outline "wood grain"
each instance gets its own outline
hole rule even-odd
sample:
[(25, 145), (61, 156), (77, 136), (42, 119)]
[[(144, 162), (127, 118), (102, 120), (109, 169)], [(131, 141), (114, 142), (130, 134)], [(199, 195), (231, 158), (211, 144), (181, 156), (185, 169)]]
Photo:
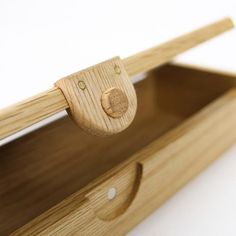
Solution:
[(23, 101), (16, 104), (0, 110), (0, 140), (12, 134), (38, 122), (56, 113), (64, 110), (68, 105), (61, 91), (57, 87), (49, 90), (28, 99)]
[[(199, 44), (224, 32), (232, 28), (233, 26), (232, 21), (228, 18), (227, 18), (220, 21), (197, 30), (161, 45), (135, 55), (127, 58), (123, 60), (124, 65), (130, 77), (134, 76), (136, 74), (152, 69), (169, 61), (174, 57), (179, 54)], [(68, 104), (60, 90), (54, 88), (50, 90), (20, 103), (4, 109), (0, 110), (0, 140), (35, 123), (48, 117), (60, 111), (68, 108)]]
[(101, 104), (106, 114), (114, 118), (119, 118), (123, 116), (127, 111), (129, 107), (129, 103), (128, 99), (126, 95), (122, 90), (115, 88), (111, 88), (103, 92), (101, 99)]
[(163, 44), (144, 51), (124, 59), (123, 62), (125, 66), (127, 73), (131, 76), (148, 71), (166, 63), (176, 56), (198, 45), (199, 44), (204, 42), (232, 28), (234, 23), (228, 18), (224, 19), (219, 21), (201, 28), (192, 32), (179, 37), (172, 40)]
[[(135, 117), (137, 106), (137, 99), (134, 87), (119, 57), (114, 58), (98, 64), (89, 68), (73, 74), (57, 81), (55, 85), (61, 89), (69, 105), (68, 111), (75, 122), (84, 130), (92, 134), (102, 136), (106, 136), (120, 132), (127, 128), (131, 123)], [(102, 106), (101, 99), (104, 107), (104, 92), (112, 90), (115, 91), (120, 91), (127, 102), (125, 108), (126, 108), (121, 115), (121, 110), (117, 108), (124, 108), (124, 103), (121, 103), (122, 100), (117, 102), (118, 96), (115, 97), (116, 106), (111, 106), (113, 101), (109, 100), (110, 102), (106, 108), (114, 112), (107, 114)], [(81, 90), (81, 83), (84, 83)], [(117, 74), (117, 68), (119, 68), (119, 72)]]
[(8, 144), (0, 147), (0, 235), (4, 236), (20, 227), (72, 194), (88, 184), (92, 180), (128, 158), (133, 154), (170, 129), (178, 124), (185, 118), (177, 114), (169, 114), (159, 109), (156, 90), (157, 92), (156, 80), (154, 76), (150, 75), (150, 77), (134, 85), (140, 100), (137, 115), (131, 126), (123, 132), (108, 138), (103, 138), (89, 135), (84, 132), (67, 117), (56, 121), (38, 130)]
[[(89, 135), (82, 131), (67, 117), (52, 123), (38, 130), (8, 144), (0, 147), (0, 235), (4, 236), (19, 228), (72, 194), (83, 188), (96, 178), (125, 161), (151, 143), (159, 139), (178, 125), (234, 86), (232, 82), (236, 79), (231, 75), (218, 74), (214, 72), (207, 72), (203, 70), (174, 65), (165, 65), (150, 73), (146, 79), (134, 85), (139, 101), (137, 115), (131, 126), (123, 132), (108, 138), (99, 138)], [(93, 208), (99, 218), (108, 220), (123, 214), (132, 202), (140, 185), (138, 184), (140, 173), (135, 165), (130, 165), (127, 170), (128, 176), (119, 170), (120, 177), (116, 180), (126, 178), (122, 185), (119, 185), (119, 190), (113, 205), (94, 201)], [(103, 188), (98, 188), (98, 197), (93, 191), (87, 195), (87, 199), (102, 197), (109, 188), (114, 186), (113, 178), (108, 178)], [(74, 207), (79, 207), (80, 203), (76, 202)], [(172, 140), (165, 140), (167, 145)], [(116, 177), (116, 173), (110, 173)], [(126, 188), (128, 192), (122, 191)]]
[[(214, 160), (235, 142), (236, 138), (236, 126), (235, 122), (236, 116), (236, 89), (230, 91), (179, 126), (135, 154), (125, 162), (108, 172), (91, 183), (85, 188), (77, 192), (20, 229), (11, 235), (110, 235), (123, 235), (165, 201), (198, 173), (209, 165)], [(130, 177), (129, 173), (136, 170), (131, 168), (138, 164), (142, 167), (142, 172), (138, 186), (130, 203), (128, 208), (111, 220), (103, 218), (103, 215), (110, 212), (116, 204), (112, 201), (108, 202), (105, 195), (97, 192), (103, 189), (108, 189), (112, 186), (122, 190)], [(117, 197), (119, 202), (126, 202), (127, 196), (124, 191), (118, 192)], [(106, 212), (98, 213), (97, 207), (97, 202), (100, 202), (98, 209), (107, 209)], [(99, 193), (93, 197), (88, 199), (88, 195), (95, 193)]]

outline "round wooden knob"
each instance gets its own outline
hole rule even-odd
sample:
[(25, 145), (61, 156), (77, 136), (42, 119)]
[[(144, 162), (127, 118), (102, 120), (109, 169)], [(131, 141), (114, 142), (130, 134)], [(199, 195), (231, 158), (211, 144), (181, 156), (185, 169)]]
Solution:
[(126, 112), (128, 110), (129, 102), (128, 104), (128, 99), (126, 95), (121, 89), (115, 88), (111, 88), (107, 90), (102, 94), (101, 103), (103, 108), (107, 115), (108, 115), (113, 118), (119, 118), (123, 116)]

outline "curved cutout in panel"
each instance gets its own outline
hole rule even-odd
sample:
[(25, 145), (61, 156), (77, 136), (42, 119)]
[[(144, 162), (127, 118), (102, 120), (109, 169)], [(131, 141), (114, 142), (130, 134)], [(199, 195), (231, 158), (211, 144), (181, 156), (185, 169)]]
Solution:
[(85, 196), (89, 199), (91, 208), (92, 208), (96, 216), (100, 219), (104, 221), (110, 221), (121, 215), (126, 211), (133, 201), (139, 188), (142, 177), (142, 165), (138, 163), (134, 163), (136, 164), (129, 165), (118, 173), (116, 173), (103, 183), (95, 188)]

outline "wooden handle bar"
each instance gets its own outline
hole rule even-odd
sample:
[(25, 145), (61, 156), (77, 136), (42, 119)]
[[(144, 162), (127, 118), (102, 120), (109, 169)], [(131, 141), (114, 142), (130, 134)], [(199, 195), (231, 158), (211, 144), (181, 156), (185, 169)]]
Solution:
[[(148, 71), (165, 63), (166, 63), (179, 54), (228, 30), (234, 27), (230, 18), (226, 18), (219, 21), (172, 40), (159, 46), (144, 51), (124, 59), (123, 62), (126, 70), (130, 77), (134, 76), (134, 75)], [(28, 99), (1, 110), (0, 111), (0, 140), (27, 127), (68, 108), (68, 104), (60, 89), (55, 87)]]
[(232, 28), (233, 28), (233, 23), (230, 18), (226, 18), (219, 21), (196, 30), (167, 42), (139, 53), (124, 59), (123, 60), (126, 70), (130, 76), (134, 76), (134, 75), (148, 71), (163, 64), (168, 62), (172, 59), (179, 54), (184, 52), (222, 33)]

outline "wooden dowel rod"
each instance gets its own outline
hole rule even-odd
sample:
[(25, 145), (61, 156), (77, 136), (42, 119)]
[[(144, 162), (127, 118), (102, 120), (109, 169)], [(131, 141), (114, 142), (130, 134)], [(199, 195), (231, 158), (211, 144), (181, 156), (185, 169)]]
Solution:
[[(230, 18), (226, 18), (217, 22), (177, 38), (161, 45), (147, 50), (127, 58), (123, 59), (124, 65), (130, 77), (131, 77), (137, 74), (145, 72), (168, 62), (177, 55), (193, 47), (218, 35), (234, 27)], [(60, 89), (54, 88), (44, 92), (21, 102), (1, 110), (0, 111), (0, 140), (42, 120), (56, 113), (68, 108), (68, 104)]]
[(58, 112), (65, 110), (68, 106), (67, 102), (62, 93), (61, 90), (55, 87), (56, 88), (51, 89), (13, 105), (1, 110), (0, 111), (0, 140), (16, 132), (21, 130), (42, 120), (53, 115)]
[(233, 21), (229, 18), (226, 18), (214, 23), (201, 28), (190, 33), (184, 35), (162, 44), (139, 53), (124, 59), (123, 60), (126, 70), (130, 76), (133, 76), (140, 73), (143, 73), (170, 61), (174, 57), (198, 45), (199, 44), (204, 42), (232, 28), (233, 28)]

